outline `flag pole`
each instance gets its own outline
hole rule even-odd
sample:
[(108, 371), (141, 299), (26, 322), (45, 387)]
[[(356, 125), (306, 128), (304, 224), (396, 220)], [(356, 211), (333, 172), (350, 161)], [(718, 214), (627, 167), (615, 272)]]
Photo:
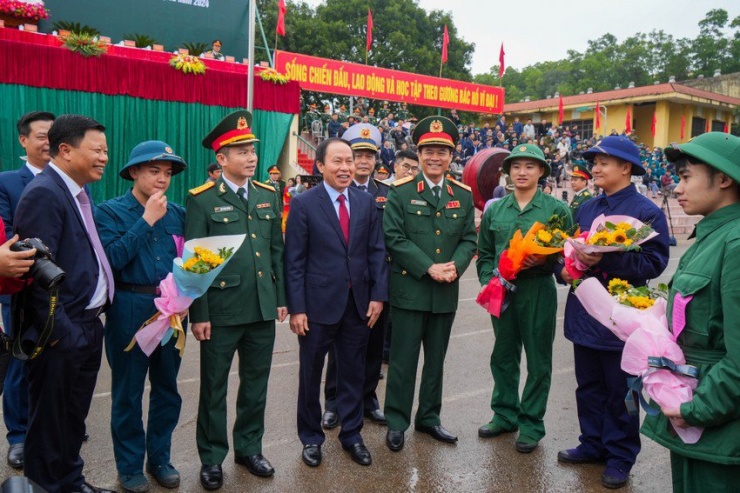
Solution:
[(249, 1), (249, 19), (248, 24), (249, 28), (248, 37), (248, 66), (247, 89), (247, 110), (252, 113), (253, 109), (254, 89), (254, 53), (255, 33), (256, 1)]

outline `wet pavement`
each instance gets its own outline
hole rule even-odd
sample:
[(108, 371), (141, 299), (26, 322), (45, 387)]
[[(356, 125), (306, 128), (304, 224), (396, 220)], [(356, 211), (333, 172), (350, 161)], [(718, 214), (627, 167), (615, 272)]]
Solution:
[[(558, 287), (559, 302), (552, 385), (545, 422), (547, 434), (532, 454), (520, 454), (514, 449), (515, 433), (487, 440), (477, 437), (477, 428), (491, 419), (490, 401), (492, 386), (489, 362), (493, 341), (493, 333), (489, 317), (474, 301), (480, 287), (472, 264), (461, 280), (460, 301), (446, 362), (442, 424), (460, 438), (456, 445), (442, 444), (423, 434), (407, 431), (405, 448), (400, 452), (390, 452), (385, 445), (385, 428), (366, 420), (362, 435), (373, 456), (373, 466), (363, 467), (354, 463), (337, 440), (338, 429), (327, 431), (322, 466), (310, 469), (301, 462), (301, 446), (296, 433), (296, 408), (298, 380), (298, 344), (287, 323), (278, 324), (272, 372), (270, 378), (263, 452), (277, 470), (275, 476), (267, 479), (254, 477), (242, 466), (234, 464), (232, 450), (224, 461), (224, 492), (279, 492), (302, 491), (343, 492), (604, 492), (600, 481), (603, 465), (562, 465), (556, 459), (559, 450), (577, 446), (579, 433), (574, 394), (575, 389), (572, 344), (562, 336), (562, 317), (567, 288)], [(189, 335), (178, 384), (183, 398), (182, 413), (173, 437), (172, 462), (182, 474), (181, 492), (203, 491), (198, 478), (200, 465), (195, 440), (195, 432), (199, 386), (199, 344)], [(92, 484), (119, 490), (110, 436), (110, 373), (107, 363), (103, 361), (88, 422), (90, 441), (82, 447), (86, 478)], [(671, 489), (668, 451), (644, 437), (642, 451), (623, 492), (663, 492)], [(690, 242), (682, 234), (678, 247), (671, 247), (671, 261), (661, 281), (667, 281)], [(237, 378), (235, 365), (229, 381), (229, 427), (233, 426)], [(6, 466), (7, 443), (3, 439), (0, 448), (0, 478), (20, 473)], [(378, 392), (382, 404), (384, 398), (385, 380), (381, 380)], [(170, 491), (156, 485), (152, 479), (152, 492)], [(527, 371), (523, 360), (521, 386)]]

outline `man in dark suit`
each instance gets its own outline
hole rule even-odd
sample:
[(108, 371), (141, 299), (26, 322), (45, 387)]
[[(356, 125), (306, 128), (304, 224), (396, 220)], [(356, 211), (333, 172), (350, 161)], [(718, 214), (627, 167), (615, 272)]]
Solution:
[[(382, 217), (389, 188), (387, 184), (371, 177), (375, 166), (375, 160), (381, 141), (381, 135), (377, 128), (368, 124), (359, 124), (348, 129), (343, 138), (349, 142), (353, 151), (353, 158), (355, 166), (355, 176), (351, 186), (371, 195), (382, 225)], [(364, 415), (377, 424), (386, 425), (386, 419), (380, 407), (376, 392), (381, 372), (384, 335), (388, 320), (388, 307), (386, 303), (377, 324), (370, 334), (366, 354), (363, 398), (364, 408)], [(336, 397), (337, 389), (336, 383), (337, 375), (334, 351), (330, 351), (327, 364), (325, 391), (325, 411), (321, 424), (326, 430), (338, 426)]]
[(330, 347), (334, 346), (337, 368), (337, 411), (342, 427), (339, 437), (344, 449), (349, 451), (353, 460), (362, 465), (370, 465), (372, 460), (360, 434), (363, 424), (363, 386), (366, 349), (369, 335), (377, 321), (388, 295), (388, 277), (380, 218), (370, 195), (350, 186), (354, 176), (353, 152), (349, 144), (341, 139), (327, 139), (317, 147), (316, 160), (325, 181), (293, 199), (286, 229), (285, 266), (286, 290), (291, 330), (299, 336), (300, 377), (298, 403), (298, 435), (304, 446), (302, 457), (307, 466), (316, 467), (321, 463), (321, 447), (325, 438), (321, 425), (320, 385), (325, 355)]
[[(46, 167), (50, 159), (49, 151), (48, 132), (56, 116), (48, 112), (35, 111), (23, 115), (17, 123), (20, 144), (26, 151), (26, 162), (17, 170), (0, 173), (0, 214), (5, 224), (6, 237), (10, 239), (13, 235), (13, 217), (22, 192), (30, 181)], [(14, 468), (22, 468), (24, 461), (24, 444), (28, 421), (28, 390), (25, 367), (22, 361), (12, 357), (8, 362), (7, 374), (0, 370), (0, 379), (4, 378), (5, 384), (3, 392), (3, 415), (5, 424), (8, 431), (7, 438), (9, 444), (7, 460), (9, 465)], [(11, 326), (11, 296), (1, 296), (3, 326), (9, 333)]]
[[(84, 464), (80, 452), (85, 430), (85, 419), (89, 409), (102, 356), (103, 326), (99, 317), (111, 301), (114, 288), (112, 275), (95, 226), (89, 197), (84, 189), (85, 185), (101, 179), (108, 160), (105, 128), (93, 119), (77, 115), (63, 115), (56, 120), (48, 132), (51, 162), (25, 189), (16, 208), (14, 230), (22, 238), (40, 238), (53, 254), (55, 263), (66, 272), (66, 278), (59, 288), (48, 342), (35, 350), (28, 364), (29, 406), (29, 423), (25, 443), (25, 475), (49, 492), (92, 492), (105, 491), (89, 485), (82, 474)], [(33, 347), (44, 340), (40, 337), (45, 331), (50, 310), (50, 293), (36, 280), (13, 300), (15, 326), (22, 341)]]

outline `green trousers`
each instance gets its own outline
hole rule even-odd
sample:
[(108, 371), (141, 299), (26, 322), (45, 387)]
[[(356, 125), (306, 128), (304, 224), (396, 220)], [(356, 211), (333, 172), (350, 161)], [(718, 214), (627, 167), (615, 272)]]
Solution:
[(229, 374), (235, 351), (240, 359), (238, 364), (239, 380), (236, 420), (233, 431), (233, 437), (235, 454), (242, 457), (261, 453), (268, 380), (271, 366), (275, 335), (275, 321), (271, 320), (242, 325), (225, 327), (212, 327), (210, 340), (201, 342), (201, 376), (196, 438), (201, 463), (207, 465), (217, 465), (222, 463), (229, 450), (227, 431), (227, 390)]
[[(517, 287), (510, 304), (499, 319), (492, 317), (495, 340), (490, 362), (490, 366), (494, 382), (491, 405), (494, 415), (492, 422), (508, 430), (520, 429), (520, 436), (538, 441), (545, 435), (544, 416), (551, 382), (552, 366), (552, 351), (556, 322), (557, 296), (552, 276), (518, 280)], [(520, 400), (519, 393), (520, 367), (522, 347), (526, 353), (527, 367), (527, 380)]]
[(740, 465), (726, 465), (694, 459), (671, 452), (671, 462), (673, 493), (697, 493), (701, 492), (722, 493), (737, 492), (740, 487)]
[(434, 314), (426, 312), (403, 309), (393, 306), (393, 330), (384, 410), (389, 429), (403, 431), (409, 429), (420, 349), (424, 348), (424, 362), (419, 393), (419, 404), (415, 420), (415, 425), (434, 426), (441, 424), (440, 417), (442, 395), (444, 362), (455, 313)]

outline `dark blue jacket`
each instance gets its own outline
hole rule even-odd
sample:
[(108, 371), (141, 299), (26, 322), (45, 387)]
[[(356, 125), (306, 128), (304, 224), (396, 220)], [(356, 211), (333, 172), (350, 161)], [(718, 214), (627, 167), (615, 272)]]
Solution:
[(350, 288), (358, 312), (364, 320), (370, 301), (388, 301), (388, 275), (381, 220), (381, 215), (377, 213), (372, 196), (353, 187), (348, 188), (350, 208), (350, 234), (349, 245), (345, 241), (338, 217), (325, 186), (321, 184), (297, 196), (292, 200), (286, 228), (284, 260), (286, 297), (289, 313), (306, 313), (309, 322), (332, 325), (341, 320), (348, 302)]
[[(605, 287), (612, 278), (619, 278), (627, 281), (634, 286), (643, 286), (651, 279), (657, 278), (666, 268), (669, 258), (669, 233), (665, 215), (656, 205), (647, 198), (638, 193), (634, 185), (631, 184), (624, 189), (609, 196), (603, 194), (588, 201), (581, 205), (576, 214), (575, 221), (583, 231), (589, 230), (594, 219), (600, 215), (625, 215), (633, 217), (651, 225), (658, 235), (642, 245), (639, 251), (608, 253), (604, 254), (602, 260), (590, 271)], [(565, 337), (574, 343), (594, 349), (620, 351), (624, 345), (611, 331), (587, 314), (580, 302), (571, 291), (568, 295), (564, 319), (564, 329)]]

